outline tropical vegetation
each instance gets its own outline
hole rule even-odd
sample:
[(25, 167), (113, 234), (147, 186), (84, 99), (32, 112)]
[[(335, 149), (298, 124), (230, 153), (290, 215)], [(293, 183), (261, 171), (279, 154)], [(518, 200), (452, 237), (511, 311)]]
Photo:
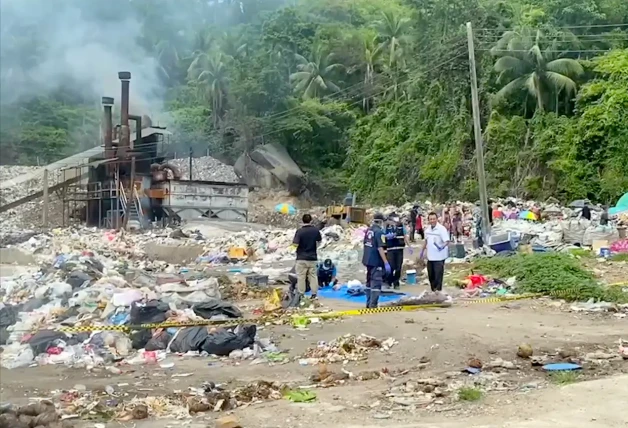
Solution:
[[(372, 202), (396, 202), (427, 196), (437, 200), (477, 198), (476, 152), (473, 137), (466, 22), (473, 24), (489, 195), (569, 199), (586, 198), (611, 203), (628, 188), (628, 2), (620, 0), (232, 0), (209, 2), (201, 0), (112, 0), (107, 8), (72, 0), (56, 0), (59, 11), (70, 4), (96, 23), (133, 22), (128, 29), (137, 58), (150, 58), (156, 69), (155, 97), (163, 103), (157, 116), (173, 133), (170, 152), (209, 154), (232, 164), (239, 155), (261, 144), (282, 144), (306, 172), (316, 195), (333, 197), (350, 189)], [(99, 97), (106, 94), (89, 93), (74, 85), (58, 85), (43, 92), (9, 99), (3, 89), (0, 134), (2, 163), (46, 163), (98, 143)], [(2, 88), (28, 87), (37, 76), (29, 72), (51, 52), (51, 36), (39, 29), (37, 20), (25, 20), (18, 25), (2, 27)]]

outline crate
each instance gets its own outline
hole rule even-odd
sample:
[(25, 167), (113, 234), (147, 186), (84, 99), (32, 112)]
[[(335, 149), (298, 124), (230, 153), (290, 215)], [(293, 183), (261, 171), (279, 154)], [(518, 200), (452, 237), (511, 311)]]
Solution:
[(489, 237), (489, 247), (498, 253), (508, 251), (514, 251), (518, 243), (514, 236), (509, 232), (495, 235)]
[(269, 276), (267, 275), (260, 275), (255, 274), (251, 275), (247, 275), (246, 278), (246, 286), (261, 287), (268, 287), (269, 281)]

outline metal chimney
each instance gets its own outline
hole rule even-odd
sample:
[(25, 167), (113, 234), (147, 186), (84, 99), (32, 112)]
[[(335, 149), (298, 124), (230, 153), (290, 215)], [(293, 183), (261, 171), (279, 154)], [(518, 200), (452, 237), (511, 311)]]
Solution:
[[(113, 144), (113, 129), (112, 108), (115, 100), (111, 97), (102, 97), (103, 111), (103, 121), (102, 125), (103, 127), (104, 149), (104, 159), (111, 159), (114, 157)], [(106, 167), (108, 176), (110, 173), (110, 169), (108, 165)]]
[(123, 154), (129, 148), (130, 144), (129, 114), (129, 100), (130, 96), (129, 93), (131, 74), (130, 72), (119, 72), (118, 76), (121, 81), (121, 126), (119, 136), (119, 148), (122, 148)]

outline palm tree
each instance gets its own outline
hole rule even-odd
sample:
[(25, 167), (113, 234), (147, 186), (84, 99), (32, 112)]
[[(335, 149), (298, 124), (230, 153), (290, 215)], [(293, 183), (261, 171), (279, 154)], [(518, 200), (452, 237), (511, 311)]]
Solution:
[(409, 38), (407, 32), (410, 26), (410, 20), (407, 18), (403, 18), (390, 11), (382, 12), (382, 20), (377, 23), (377, 28), (381, 38), (383, 39), (384, 46), (388, 49), (388, 67), (393, 68), (400, 61), (403, 66), (403, 47), (408, 44)]
[(343, 64), (333, 63), (333, 54), (325, 54), (323, 48), (319, 46), (314, 48), (311, 59), (309, 60), (298, 54), (295, 55), (298, 71), (290, 75), (290, 82), (297, 82), (294, 91), (303, 93), (303, 98), (317, 98), (326, 92), (336, 92), (340, 90), (339, 88), (331, 79), (332, 74), (337, 70), (344, 68)]
[(362, 65), (364, 69), (364, 87), (363, 108), (367, 113), (369, 110), (371, 95), (373, 90), (375, 74), (375, 65), (378, 63), (383, 51), (383, 44), (377, 43), (378, 36), (369, 34), (363, 38), (364, 45), (363, 56), (363, 61)]
[(248, 46), (244, 39), (244, 34), (230, 33), (225, 32), (221, 41), (220, 46), (223, 53), (227, 56), (233, 59), (238, 59), (243, 58), (247, 56), (247, 50)]
[(556, 108), (558, 108), (558, 96), (563, 93), (567, 98), (576, 93), (577, 86), (574, 79), (585, 72), (577, 60), (566, 58), (560, 58), (560, 52), (558, 42), (553, 42), (545, 51), (541, 47), (541, 34), (538, 30), (535, 38), (529, 37), (530, 31), (525, 31), (521, 33), (506, 32), (495, 47), (490, 52), (499, 57), (494, 66), (499, 75), (498, 82), (508, 82), (495, 94), (495, 99), (502, 99), (524, 89), (535, 98), (538, 112), (544, 110), (552, 91), (556, 97)]
[(210, 103), (212, 107), (212, 114), (214, 127), (218, 127), (219, 120), (224, 114), (228, 80), (227, 70), (222, 53), (204, 53), (198, 55), (193, 61), (188, 69), (188, 79), (196, 84), (200, 91), (200, 95)]

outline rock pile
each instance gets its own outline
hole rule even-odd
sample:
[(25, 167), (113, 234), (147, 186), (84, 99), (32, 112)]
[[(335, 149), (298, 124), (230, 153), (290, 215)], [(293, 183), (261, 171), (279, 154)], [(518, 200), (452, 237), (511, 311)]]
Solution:
[[(210, 156), (205, 156), (192, 159), (192, 179), (202, 181), (214, 181), (232, 183), (237, 183), (240, 181), (232, 166), (227, 165)], [(189, 158), (179, 158), (171, 161), (171, 163), (179, 168), (183, 179), (188, 180), (190, 176), (189, 163)]]

